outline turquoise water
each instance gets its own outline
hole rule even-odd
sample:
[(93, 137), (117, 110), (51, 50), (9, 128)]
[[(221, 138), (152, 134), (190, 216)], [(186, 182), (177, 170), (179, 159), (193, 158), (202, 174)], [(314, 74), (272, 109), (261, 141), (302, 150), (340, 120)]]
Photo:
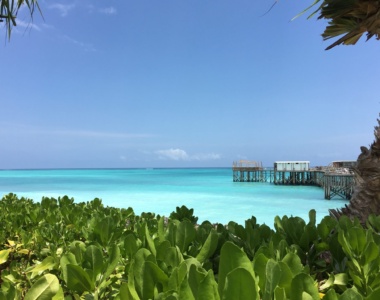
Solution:
[(178, 206), (185, 205), (189, 208), (194, 208), (194, 214), (199, 217), (199, 222), (206, 220), (226, 224), (231, 220), (242, 224), (253, 215), (257, 218), (258, 223), (264, 223), (272, 227), (275, 216), (292, 215), (308, 219), (308, 213), (310, 209), (316, 209), (318, 221), (328, 214), (328, 209), (341, 207), (348, 202), (340, 199), (324, 200), (324, 193), (322, 188), (305, 186), (278, 186), (268, 183), (240, 183), (232, 181), (232, 168), (213, 168), (211, 169), (122, 169), (58, 170), (6, 170), (0, 171), (0, 196), (10, 193), (40, 201), (43, 196), (56, 197), (67, 195), (74, 198), (76, 202), (88, 201), (97, 197), (102, 199), (104, 205), (122, 208), (132, 207), (137, 214), (144, 212), (152, 212), (167, 216)]

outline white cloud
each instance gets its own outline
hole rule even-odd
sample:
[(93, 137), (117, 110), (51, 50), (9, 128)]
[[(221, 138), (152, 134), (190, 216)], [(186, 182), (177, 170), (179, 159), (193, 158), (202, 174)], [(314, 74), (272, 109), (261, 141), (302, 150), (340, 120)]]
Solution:
[(155, 152), (159, 157), (161, 159), (166, 159), (180, 161), (178, 160), (185, 161), (202, 161), (213, 160), (217, 160), (221, 158), (221, 154), (211, 153), (204, 153), (192, 155), (187, 154), (186, 150), (178, 149), (171, 148), (169, 149), (163, 150), (159, 150)]
[(159, 157), (162, 159), (179, 160), (189, 160), (189, 156), (188, 155), (184, 150), (180, 149), (176, 149), (170, 148), (172, 149), (163, 150), (159, 150), (155, 152), (159, 155)]
[(107, 15), (113, 15), (117, 13), (117, 11), (114, 7), (110, 6), (112, 7), (102, 8), (104, 9), (99, 9), (99, 12)]
[(60, 13), (62, 17), (66, 17), (69, 12), (69, 11), (75, 7), (75, 4), (61, 4), (57, 3), (49, 6), (50, 9), (57, 9)]
[(66, 36), (64, 36), (64, 39), (75, 45), (79, 46), (81, 48), (85, 51), (90, 52), (95, 52), (96, 50), (96, 48), (91, 44), (86, 43), (78, 41), (70, 37)]
[(17, 20), (17, 27), (20, 27), (28, 29), (33, 29), (39, 31), (41, 31), (41, 28), (35, 24), (34, 24), (31, 22), (25, 22), (21, 20)]

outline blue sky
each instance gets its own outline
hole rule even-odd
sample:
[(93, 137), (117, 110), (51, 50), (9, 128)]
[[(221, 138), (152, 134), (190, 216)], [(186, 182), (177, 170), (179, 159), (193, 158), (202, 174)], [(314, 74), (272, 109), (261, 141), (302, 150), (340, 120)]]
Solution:
[(303, 17), (289, 21), (307, 6), (307, 2), (281, 0), (266, 14), (273, 0), (257, 1), (198, 0), (194, 1), (163, 0), (159, 1), (104, 1), (76, 0), (70, 1), (40, 1), (44, 19), (36, 14), (32, 23), (23, 10), (19, 15), (19, 26), (13, 30), (11, 40), (7, 42), (4, 27), (0, 33), (1, 68), (0, 125), (0, 169), (31, 168), (230, 167), (235, 160), (246, 159), (261, 161), (266, 166), (272, 166), (275, 160), (309, 160), (312, 165), (325, 165), (335, 160), (356, 160), (361, 145), (368, 146), (373, 140), (373, 130), (379, 111), (378, 81), (380, 77), (379, 42), (362, 40), (355, 46), (340, 46), (328, 51), (323, 50), (333, 41), (324, 42), (320, 36), (327, 22)]

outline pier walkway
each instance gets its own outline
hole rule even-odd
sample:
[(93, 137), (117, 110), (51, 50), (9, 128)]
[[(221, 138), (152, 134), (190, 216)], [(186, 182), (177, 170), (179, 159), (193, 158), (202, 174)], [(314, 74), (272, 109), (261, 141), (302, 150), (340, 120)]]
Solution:
[(353, 194), (354, 180), (354, 174), (347, 169), (329, 168), (324, 168), (304, 170), (297, 170), (293, 171), (285, 170), (280, 171), (273, 168), (263, 168), (261, 163), (254, 162), (246, 163), (248, 161), (242, 161), (238, 162), (234, 162), (232, 167), (233, 173), (233, 182), (266, 182), (278, 185), (303, 185), (318, 186), (324, 188), (324, 198), (329, 200), (336, 196), (349, 200)]

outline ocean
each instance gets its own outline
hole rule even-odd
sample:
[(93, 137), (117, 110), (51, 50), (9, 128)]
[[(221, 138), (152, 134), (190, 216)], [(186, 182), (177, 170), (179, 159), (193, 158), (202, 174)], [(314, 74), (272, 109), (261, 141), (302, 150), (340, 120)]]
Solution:
[(255, 216), (259, 225), (264, 223), (273, 228), (275, 215), (299, 216), (308, 221), (308, 214), (311, 209), (316, 209), (318, 222), (328, 214), (328, 209), (343, 207), (349, 201), (340, 199), (325, 200), (323, 188), (308, 186), (281, 186), (268, 183), (233, 182), (231, 168), (191, 168), (189, 169), (70, 169), (48, 170), (0, 170), (0, 196), (13, 193), (20, 197), (26, 197), (39, 202), (44, 196), (57, 198), (66, 195), (74, 198), (76, 202), (85, 202), (99, 197), (105, 206), (124, 208), (132, 207), (135, 213), (150, 212), (167, 216), (179, 206), (183, 205), (194, 209), (194, 215), (198, 217), (198, 223), (208, 220), (213, 223), (227, 224), (231, 220), (243, 225), (245, 220)]

